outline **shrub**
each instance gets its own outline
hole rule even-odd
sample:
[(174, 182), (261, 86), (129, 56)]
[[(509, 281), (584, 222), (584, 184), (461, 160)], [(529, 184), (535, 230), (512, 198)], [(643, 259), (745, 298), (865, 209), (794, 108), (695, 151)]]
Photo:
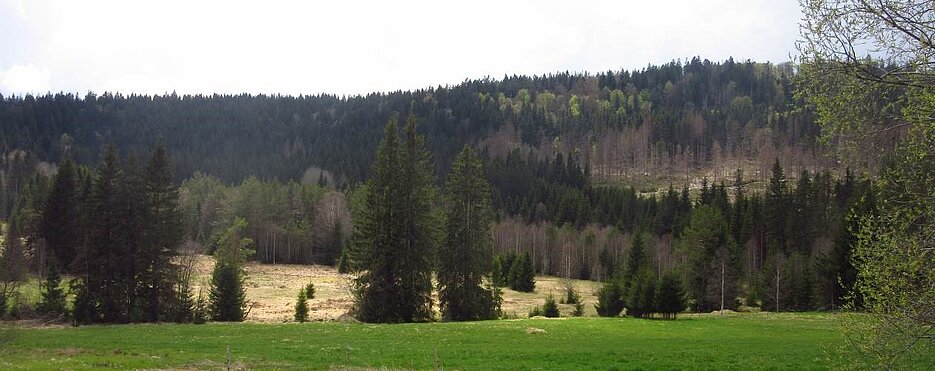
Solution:
[(560, 317), (560, 313), (554, 297), (551, 293), (550, 293), (542, 307), (542, 315), (546, 317), (553, 318)]
[(578, 304), (580, 301), (580, 295), (574, 288), (570, 280), (566, 280), (564, 283), (565, 293), (565, 297), (561, 300), (566, 304)]
[(574, 307), (574, 311), (573, 311), (572, 315), (576, 317), (580, 317), (583, 316), (584, 312), (584, 304), (581, 302), (577, 302)]
[(538, 306), (536, 306), (532, 308), (528, 314), (529, 319), (530, 318), (538, 316), (542, 316), (542, 309)]
[[(304, 289), (300, 289), (295, 306), (295, 310), (294, 317), (297, 322), (307, 322), (309, 317), (309, 309), (307, 301), (306, 290)], [(311, 291), (314, 292), (314, 290)]]

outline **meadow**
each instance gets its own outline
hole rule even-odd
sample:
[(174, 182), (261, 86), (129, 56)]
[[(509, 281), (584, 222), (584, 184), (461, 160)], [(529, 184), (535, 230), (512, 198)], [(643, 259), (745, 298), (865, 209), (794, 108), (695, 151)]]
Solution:
[(327, 368), (502, 369), (814, 369), (831, 368), (834, 364), (829, 352), (842, 344), (832, 313), (733, 313), (726, 314), (685, 315), (674, 321), (621, 318), (540, 318), (459, 323), (432, 323), (381, 325), (333, 322), (289, 323), (212, 323), (200, 325), (149, 324), (22, 328), (2, 334), (6, 342), (0, 349), (0, 369), (194, 368), (226, 368), (229, 358), (233, 367), (255, 369)]

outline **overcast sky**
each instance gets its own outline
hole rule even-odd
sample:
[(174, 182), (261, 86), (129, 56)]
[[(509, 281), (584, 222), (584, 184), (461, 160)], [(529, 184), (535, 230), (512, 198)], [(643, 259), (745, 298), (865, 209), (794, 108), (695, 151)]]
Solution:
[(714, 61), (727, 59), (784, 62), (793, 54), (800, 14), (796, 0), (669, 0), (593, 2), (587, 1), (462, 1), (455, 5), (445, 1), (342, 1), (315, 2), (249, 1), (94, 1), (0, 0), (0, 94), (60, 92), (115, 91), (126, 93), (204, 93), (357, 94), (444, 85), (487, 76), (500, 78), (505, 74), (541, 74), (559, 71), (599, 71), (640, 68), (697, 55)]

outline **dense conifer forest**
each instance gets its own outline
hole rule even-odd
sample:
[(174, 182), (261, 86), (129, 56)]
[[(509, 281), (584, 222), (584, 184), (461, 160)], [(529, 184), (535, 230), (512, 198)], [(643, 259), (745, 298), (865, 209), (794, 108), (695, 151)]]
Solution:
[[(837, 307), (853, 281), (845, 214), (856, 208), (866, 208), (871, 189), (849, 170), (843, 171), (819, 138), (811, 111), (794, 97), (795, 71), (789, 66), (736, 61), (712, 62), (695, 58), (637, 70), (524, 76), (467, 81), (454, 86), (356, 96), (126, 96), (105, 94), (3, 97), (0, 102), (0, 147), (3, 151), (0, 194), (0, 213), (33, 245), (24, 249), (34, 256), (47, 246), (70, 265), (77, 251), (57, 248), (61, 234), (43, 233), (41, 215), (66, 217), (88, 207), (80, 203), (55, 212), (63, 197), (72, 203), (89, 198), (104, 169), (92, 170), (108, 143), (115, 146), (102, 160), (107, 165), (118, 152), (129, 155), (125, 173), (134, 174), (136, 153), (145, 153), (157, 137), (172, 160), (184, 245), (212, 252), (224, 246), (229, 227), (242, 220), (239, 231), (253, 243), (253, 259), (268, 263), (313, 263), (334, 265), (348, 258), (354, 227), (371, 210), (366, 201), (378, 140), (390, 117), (407, 116), (423, 139), (434, 187), (440, 185), (464, 145), (476, 147), (491, 186), (493, 251), (506, 263), (525, 256), (535, 273), (604, 281), (624, 280), (623, 291), (636, 276), (655, 281), (661, 273), (681, 271), (694, 311), (751, 306), (803, 310)], [(628, 266), (624, 257), (631, 253), (637, 240), (647, 256), (640, 266)], [(428, 204), (439, 204), (442, 199), (433, 195)], [(44, 269), (46, 262), (38, 261), (33, 269)]]

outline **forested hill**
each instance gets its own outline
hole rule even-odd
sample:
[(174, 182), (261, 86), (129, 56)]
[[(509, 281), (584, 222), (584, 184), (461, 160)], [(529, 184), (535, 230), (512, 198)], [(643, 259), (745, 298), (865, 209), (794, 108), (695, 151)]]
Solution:
[(699, 168), (723, 158), (756, 159), (765, 166), (790, 151), (811, 151), (817, 129), (807, 111), (797, 108), (792, 95), (794, 71), (791, 66), (732, 61), (716, 62), (694, 58), (689, 63), (675, 62), (634, 71), (610, 71), (596, 75), (564, 73), (466, 81), (455, 86), (348, 97), (331, 96), (172, 95), (154, 96), (105, 94), (4, 97), (0, 100), (0, 150), (7, 179), (17, 178), (16, 168), (31, 168), (13, 162), (59, 161), (65, 148), (79, 163), (96, 164), (106, 143), (114, 142), (122, 153), (145, 153), (156, 137), (163, 137), (177, 168), (176, 177), (185, 180), (197, 170), (234, 183), (252, 175), (268, 179), (300, 179), (308, 170), (327, 169), (339, 183), (366, 180), (383, 127), (392, 113), (415, 114), (439, 174), (446, 173), (455, 155), (466, 142), (487, 149), (489, 155), (501, 156), (518, 147), (546, 159), (560, 152), (575, 153), (596, 177), (626, 176), (631, 171)]

